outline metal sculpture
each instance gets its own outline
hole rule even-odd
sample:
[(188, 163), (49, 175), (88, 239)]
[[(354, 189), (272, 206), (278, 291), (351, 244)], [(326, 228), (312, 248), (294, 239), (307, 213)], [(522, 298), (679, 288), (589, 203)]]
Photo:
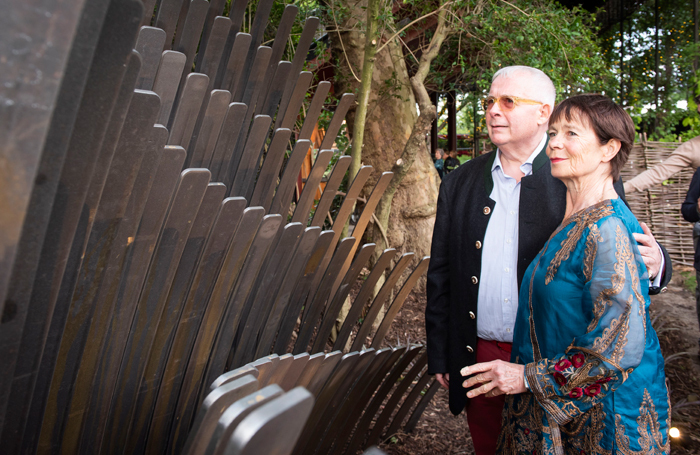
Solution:
[[(398, 430), (409, 411), (414, 408), (414, 415), (423, 411), (436, 387), (424, 388), (431, 378), (424, 369), (426, 357), (420, 346), (408, 348), (386, 348), (379, 351), (372, 349), (342, 355), (337, 351), (325, 360), (332, 359), (327, 368), (314, 371), (315, 385), (311, 385), (301, 377), (296, 381), (287, 382), (288, 391), (275, 381), (275, 370), (291, 368), (300, 369), (308, 364), (308, 354), (297, 357), (286, 356), (284, 361), (274, 356), (251, 363), (218, 377), (199, 410), (182, 453), (189, 455), (215, 455), (233, 453), (237, 434), (256, 434), (257, 428), (244, 429), (248, 420), (258, 409), (284, 407), (285, 397), (308, 394), (308, 408), (292, 422), (285, 418), (273, 425), (272, 418), (264, 425), (277, 433), (261, 434), (251, 438), (261, 440), (264, 436), (272, 441), (257, 442), (257, 450), (249, 453), (329, 454), (334, 453), (357, 453), (350, 443), (350, 437), (363, 410), (362, 404), (374, 396), (373, 403), (385, 404), (385, 408), (379, 413), (377, 407), (367, 407), (362, 422), (376, 421), (370, 435), (370, 441), (383, 433), (384, 426), (391, 422), (387, 436)], [(261, 444), (278, 444), (280, 452), (263, 450)], [(395, 408), (392, 404), (401, 404), (395, 416), (390, 418)], [(426, 393), (417, 404), (417, 398)], [(366, 428), (360, 436), (366, 436)]]
[[(13, 222), (0, 225), (6, 243), (0, 267), (0, 356), (0, 445), (5, 453), (179, 453), (186, 450), (249, 454), (269, 441), (258, 439), (270, 431), (286, 432), (302, 446), (320, 453), (363, 444), (347, 425), (364, 422), (355, 404), (390, 393), (383, 379), (415, 356), (414, 350), (377, 350), (412, 286), (428, 265), (423, 258), (391, 303), (388, 297), (414, 256), (395, 257), (394, 250), (386, 250), (355, 300), (335, 342), (328, 339), (339, 311), (375, 247), (360, 241), (392, 174), (381, 175), (360, 213), (351, 238), (340, 236), (373, 169), (365, 165), (350, 183), (334, 218), (328, 213), (349, 165), (349, 157), (338, 157), (318, 203), (314, 196), (336, 153), (331, 147), (355, 98), (345, 93), (338, 103), (303, 189), (297, 192), (300, 167), (311, 146), (311, 138), (331, 85), (319, 83), (298, 132), (295, 124), (313, 77), (302, 68), (319, 23), (317, 18), (308, 18), (291, 61), (281, 61), (298, 9), (288, 4), (271, 47), (261, 45), (273, 0), (260, 0), (249, 33), (240, 32), (248, 0), (234, 0), (226, 18), (223, 0), (99, 0), (56, 5), (45, 0), (28, 0), (22, 8), (48, 13), (53, 35), (20, 21), (2, 29), (28, 40), (1, 40), (15, 45), (0, 93), (0, 113), (14, 122), (3, 122), (3, 159), (15, 173), (0, 190), (12, 204)], [(217, 392), (253, 372), (273, 409), (261, 404), (220, 419), (197, 420), (199, 407), (231, 407), (228, 401), (207, 402), (212, 382)], [(367, 310), (366, 306), (381, 272), (392, 269), (389, 279)], [(46, 61), (35, 61), (35, 40), (53, 42)], [(303, 429), (311, 404), (297, 387), (305, 387), (316, 399), (311, 427)], [(352, 342), (354, 354), (324, 353), (334, 343), (339, 350)], [(257, 429), (251, 433), (237, 434), (231, 422)], [(40, 81), (25, 76), (37, 71), (51, 75)], [(211, 434), (226, 440), (211, 448)], [(323, 230), (325, 219), (332, 220), (332, 230)], [(37, 137), (21, 137), (22, 127)], [(363, 324), (354, 324), (367, 311)]]

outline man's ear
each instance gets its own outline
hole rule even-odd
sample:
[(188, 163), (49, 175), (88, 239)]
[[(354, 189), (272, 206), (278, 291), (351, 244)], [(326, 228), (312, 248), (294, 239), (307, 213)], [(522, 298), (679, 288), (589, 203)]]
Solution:
[(552, 106), (548, 104), (544, 104), (540, 106), (539, 111), (540, 117), (538, 121), (539, 126), (540, 125), (544, 124), (548, 124), (552, 111)]
[(612, 138), (604, 146), (604, 152), (602, 162), (610, 162), (617, 154), (621, 148), (621, 142), (617, 139)]

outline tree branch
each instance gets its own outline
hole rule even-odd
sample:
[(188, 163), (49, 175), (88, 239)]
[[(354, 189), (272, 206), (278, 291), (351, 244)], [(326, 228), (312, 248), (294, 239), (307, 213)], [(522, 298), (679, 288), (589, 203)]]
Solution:
[[(447, 8), (441, 7), (438, 11), (438, 24), (427, 50), (422, 53), (418, 69), (415, 74), (410, 80), (414, 94), (419, 106), (419, 114), (401, 156), (392, 167), (393, 177), (387, 189), (381, 199), (375, 212), (380, 226), (385, 230), (387, 229), (393, 198), (401, 182), (410, 169), (418, 153), (423, 149), (425, 142), (425, 134), (430, 130), (432, 123), (438, 114), (436, 108), (432, 103), (424, 84), (433, 60), (438, 54), (444, 41), (452, 31), (446, 20), (447, 14)], [(385, 248), (378, 248), (379, 252)]]

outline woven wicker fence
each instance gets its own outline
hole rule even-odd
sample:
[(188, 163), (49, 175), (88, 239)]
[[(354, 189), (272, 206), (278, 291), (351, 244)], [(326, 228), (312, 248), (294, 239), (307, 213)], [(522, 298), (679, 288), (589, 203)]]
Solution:
[[(666, 248), (675, 265), (693, 266), (694, 249), (692, 238), (692, 224), (683, 219), (680, 209), (681, 205), (685, 198), (694, 170), (689, 167), (674, 175), (668, 180), (661, 184), (656, 185), (644, 191), (627, 194), (626, 198), (633, 212), (639, 221), (647, 223), (658, 241)], [(658, 142), (644, 141), (635, 145), (622, 172), (623, 181), (627, 181), (644, 171), (653, 167), (668, 157), (680, 144), (676, 142)]]

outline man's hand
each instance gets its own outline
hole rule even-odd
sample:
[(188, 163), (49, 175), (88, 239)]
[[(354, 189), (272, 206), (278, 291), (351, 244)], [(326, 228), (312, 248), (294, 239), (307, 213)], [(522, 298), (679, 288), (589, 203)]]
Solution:
[(650, 280), (657, 276), (660, 271), (662, 260), (661, 253), (656, 241), (648, 226), (643, 222), (640, 223), (644, 234), (633, 233), (635, 240), (639, 243), (638, 247), (648, 271)]
[[(700, 212), (700, 198), (698, 198), (697, 203), (697, 208), (699, 214)], [(700, 106), (699, 107), (700, 109)]]
[(442, 374), (438, 373), (434, 376), (436, 376), (436, 380), (440, 383), (443, 388), (449, 389), (449, 373)]
[(463, 368), (460, 372), (462, 376), (475, 375), (463, 382), (463, 387), (469, 388), (481, 383), (481, 386), (475, 388), (467, 392), (467, 397), (472, 398), (483, 394), (487, 397), (491, 397), (504, 394), (509, 395), (523, 393), (527, 391), (524, 381), (524, 376), (525, 366), (499, 360), (481, 363)]

